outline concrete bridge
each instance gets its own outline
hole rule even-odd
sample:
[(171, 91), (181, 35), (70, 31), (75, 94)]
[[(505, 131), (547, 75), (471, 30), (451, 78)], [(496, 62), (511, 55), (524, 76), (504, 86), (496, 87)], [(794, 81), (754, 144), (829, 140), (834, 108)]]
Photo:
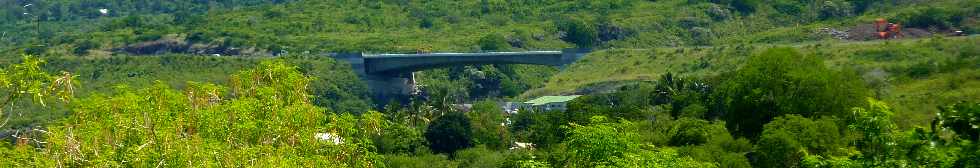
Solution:
[(371, 89), (374, 99), (384, 101), (393, 98), (411, 95), (417, 91), (414, 78), (412, 73), (417, 71), (461, 65), (508, 64), (527, 64), (557, 66), (563, 66), (574, 62), (588, 53), (589, 49), (564, 49), (560, 51), (540, 51), (506, 52), (464, 53), (435, 53), (413, 54), (369, 54), (357, 53), (332, 55), (335, 59), (342, 60), (350, 63), (358, 76), (365, 80)]

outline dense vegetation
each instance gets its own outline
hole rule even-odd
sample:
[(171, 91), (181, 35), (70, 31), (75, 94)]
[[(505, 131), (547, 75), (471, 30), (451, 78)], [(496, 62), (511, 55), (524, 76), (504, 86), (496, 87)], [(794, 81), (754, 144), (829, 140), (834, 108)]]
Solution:
[[(979, 32), (977, 0), (891, 1), (851, 0), (800, 1), (784, 0), (545, 0), (415, 1), (399, 0), (365, 1), (356, 0), (98, 1), (31, 0), (0, 2), (0, 134), (0, 167), (545, 167), (976, 167), (980, 162), (980, 40), (976, 37), (940, 37), (958, 30), (970, 35)], [(459, 66), (415, 72), (423, 93), (408, 100), (370, 100), (369, 89), (344, 62), (323, 55), (341, 52), (397, 53), (550, 50), (574, 47), (593, 48), (595, 52), (569, 66), (491, 65)], [(841, 38), (832, 31), (852, 29), (857, 32), (879, 16), (929, 34), (927, 38), (859, 42), (860, 38)], [(515, 114), (504, 113), (498, 103), (559, 94), (584, 94), (568, 104), (568, 111), (522, 111)]]

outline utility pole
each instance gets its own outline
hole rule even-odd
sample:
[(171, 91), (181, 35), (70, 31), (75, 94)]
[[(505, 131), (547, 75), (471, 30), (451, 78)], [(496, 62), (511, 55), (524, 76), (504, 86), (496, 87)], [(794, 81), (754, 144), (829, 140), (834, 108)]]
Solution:
[[(40, 36), (40, 22), (39, 17), (38, 15), (25, 12), (24, 15), (27, 15), (33, 17), (35, 24), (35, 36), (37, 43), (35, 46), (41, 47), (39, 46), (44, 46), (44, 42), (43, 42), (41, 37)], [(25, 9), (25, 10), (29, 11), (28, 7), (35, 6), (32, 4), (28, 4), (23, 6)], [(33, 10), (36, 11), (38, 10)]]

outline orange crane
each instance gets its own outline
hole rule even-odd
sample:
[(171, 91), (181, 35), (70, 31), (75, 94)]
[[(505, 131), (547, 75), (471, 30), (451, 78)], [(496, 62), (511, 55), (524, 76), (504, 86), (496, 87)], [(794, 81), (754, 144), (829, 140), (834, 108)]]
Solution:
[(879, 39), (885, 39), (898, 38), (903, 37), (902, 33), (901, 32), (901, 25), (899, 24), (894, 23), (890, 23), (886, 20), (882, 18), (877, 18), (874, 25)]

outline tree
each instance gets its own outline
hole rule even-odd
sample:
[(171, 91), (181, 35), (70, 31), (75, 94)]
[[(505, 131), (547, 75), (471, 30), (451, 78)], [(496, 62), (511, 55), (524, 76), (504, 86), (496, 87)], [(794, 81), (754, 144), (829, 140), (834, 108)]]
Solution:
[(849, 108), (860, 106), (867, 102), (860, 100), (870, 95), (862, 80), (853, 73), (846, 71), (833, 71), (824, 66), (823, 61), (815, 56), (802, 54), (793, 48), (774, 48), (765, 51), (750, 58), (747, 64), (737, 70), (721, 84), (716, 96), (725, 104), (724, 117), (729, 124), (727, 128), (737, 135), (755, 138), (762, 132), (762, 126), (776, 117), (788, 114), (797, 114), (805, 117), (828, 116), (848, 116), (847, 112)]
[(698, 119), (690, 118), (681, 118), (676, 121), (673, 129), (671, 130), (672, 134), (670, 141), (671, 146), (698, 145), (705, 143), (711, 135), (709, 135), (709, 130), (708, 130), (711, 125), (708, 121)]
[(608, 165), (602, 165), (597, 167), (621, 168), (625, 167), (646, 168), (664, 168), (668, 167), (673, 168), (706, 168), (719, 167), (717, 164), (713, 163), (697, 161), (689, 157), (685, 157), (678, 154), (676, 150), (669, 148), (663, 148), (655, 150), (645, 150), (635, 153), (629, 153), (622, 157), (613, 158), (613, 161)]
[(435, 152), (451, 154), (460, 149), (472, 147), (473, 143), (471, 142), (472, 132), (471, 124), (468, 118), (461, 113), (455, 112), (446, 114), (434, 120), (429, 126), (425, 134), (426, 139), (428, 140), (430, 149)]
[(45, 100), (53, 96), (58, 98), (66, 102), (72, 99), (77, 82), (75, 82), (75, 75), (63, 71), (61, 76), (54, 76), (50, 75), (41, 68), (45, 61), (31, 56), (23, 56), (22, 62), (8, 67), (0, 67), (0, 97), (0, 116), (6, 115), (0, 124), (0, 128), (4, 127), (7, 123), (11, 114), (6, 114), (3, 110), (20, 100), (25, 98), (29, 98), (34, 102), (44, 106), (46, 105)]
[(473, 105), (472, 111), (466, 114), (470, 120), (473, 127), (473, 141), (475, 145), (484, 145), (488, 148), (493, 149), (506, 149), (510, 144), (510, 135), (505, 126), (503, 126), (504, 120), (503, 112), (496, 102), (492, 101), (479, 101)]
[[(638, 148), (637, 144), (631, 141), (636, 137), (635, 133), (627, 132), (621, 124), (614, 123), (609, 123), (604, 116), (594, 116), (590, 126), (572, 125), (573, 129), (569, 131), (568, 139), (564, 142), (570, 150), (569, 162), (574, 165), (586, 166), (584, 167), (599, 165), (610, 161), (616, 157), (621, 157), (626, 153)], [(623, 124), (630, 124), (627, 122), (623, 122)]]
[(804, 155), (810, 154), (824, 156), (830, 156), (836, 150), (845, 147), (845, 142), (841, 140), (839, 130), (834, 121), (830, 119), (821, 119), (816, 121), (797, 115), (787, 115), (777, 118), (764, 126), (764, 130), (756, 147), (759, 158), (755, 163), (756, 166), (765, 167), (798, 167)]
[(897, 149), (895, 145), (896, 141), (893, 135), (893, 131), (898, 127), (890, 120), (893, 113), (888, 105), (880, 101), (869, 98), (867, 98), (868, 106), (864, 107), (856, 107), (852, 109), (852, 121), (848, 127), (851, 130), (858, 132), (862, 137), (855, 143), (864, 156), (860, 159), (865, 165), (875, 167), (879, 166), (894, 167), (894, 159), (898, 157)]
[(629, 122), (615, 123), (608, 122), (606, 118), (601, 116), (594, 116), (589, 126), (584, 126), (573, 124), (568, 138), (564, 143), (569, 148), (569, 163), (573, 165), (577, 165), (581, 167), (588, 167), (610, 163), (613, 158), (623, 157), (625, 153), (632, 152), (638, 149), (638, 144), (632, 141), (636, 135), (635, 133), (626, 131), (624, 127), (629, 125)]
[(637, 143), (637, 134), (633, 123), (625, 120), (618, 122), (609, 122), (605, 117), (599, 116), (595, 116), (591, 118), (591, 125), (585, 126), (573, 124), (567, 140), (562, 143), (568, 148), (567, 165), (564, 167), (717, 167), (717, 164), (696, 161), (689, 157), (683, 157), (678, 155), (675, 149), (669, 148), (656, 148), (651, 145), (645, 145)]
[(933, 124), (934, 129), (937, 125), (954, 131), (959, 138), (969, 141), (971, 143), (964, 143), (961, 148), (960, 157), (955, 162), (956, 167), (969, 167), (970, 164), (974, 166), (980, 164), (980, 138), (980, 117), (980, 103), (961, 102), (956, 104), (940, 107), (940, 112)]
[(936, 120), (938, 122), (938, 126), (944, 127), (956, 132), (957, 136), (963, 139), (969, 140), (975, 143), (980, 143), (980, 117), (980, 103), (959, 102), (951, 105), (940, 107), (940, 112)]
[(147, 88), (116, 87), (117, 91), (108, 96), (96, 94), (79, 100), (72, 107), (73, 114), (57, 124), (50, 126), (44, 138), (46, 145), (35, 155), (38, 163), (23, 163), (41, 167), (95, 167), (118, 166), (141, 167), (184, 167), (196, 165), (216, 166), (223, 165), (242, 166), (249, 165), (265, 167), (287, 165), (332, 165), (342, 167), (376, 167), (380, 162), (368, 135), (377, 134), (384, 124), (378, 112), (370, 112), (359, 118), (349, 114), (337, 115), (311, 104), (304, 96), (308, 78), (300, 73), (295, 66), (288, 65), (282, 60), (274, 59), (261, 63), (257, 68), (241, 71), (231, 83), (236, 85), (232, 89), (214, 84), (188, 83), (185, 90), (179, 91), (160, 81)]
[(557, 22), (556, 24), (559, 31), (563, 32), (563, 36), (560, 36), (561, 39), (567, 42), (575, 44), (578, 48), (590, 48), (596, 45), (595, 43), (598, 41), (598, 33), (597, 28), (595, 24), (591, 24), (587, 21), (579, 18), (566, 18)]

